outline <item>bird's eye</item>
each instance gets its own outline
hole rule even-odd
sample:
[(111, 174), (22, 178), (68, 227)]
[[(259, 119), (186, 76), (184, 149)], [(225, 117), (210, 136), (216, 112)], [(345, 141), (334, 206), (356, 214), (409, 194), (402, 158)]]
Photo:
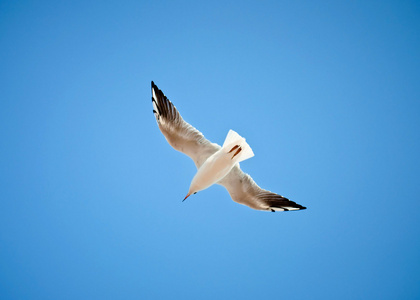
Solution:
[(197, 194), (197, 192), (193, 193), (196, 194)]

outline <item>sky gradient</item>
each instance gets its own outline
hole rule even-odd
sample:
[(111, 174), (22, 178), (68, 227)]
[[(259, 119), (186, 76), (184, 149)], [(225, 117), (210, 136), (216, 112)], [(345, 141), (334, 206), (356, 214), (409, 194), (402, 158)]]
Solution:
[[(420, 297), (420, 222), (419, 218), (420, 120), (420, 4), (416, 1), (319, 1), (88, 1), (1, 1), (0, 6), (0, 192), (0, 299), (415, 299)], [(309, 208), (298, 212), (261, 212), (233, 202), (224, 188), (216, 185), (181, 202), (197, 169), (190, 158), (172, 149), (159, 131), (152, 112), (150, 84), (152, 79), (175, 105), (185, 120), (202, 132), (210, 141), (222, 144), (230, 128), (245, 137), (256, 155), (240, 165), (261, 186)]]

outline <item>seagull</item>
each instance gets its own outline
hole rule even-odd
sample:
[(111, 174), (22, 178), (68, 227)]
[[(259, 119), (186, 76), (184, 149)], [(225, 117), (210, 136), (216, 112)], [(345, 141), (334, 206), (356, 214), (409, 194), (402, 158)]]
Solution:
[(170, 145), (175, 149), (189, 156), (194, 162), (197, 168), (197, 172), (192, 180), (187, 194), (183, 201), (193, 194), (208, 188), (214, 184), (218, 184), (225, 187), (234, 201), (256, 210), (269, 211), (283, 211), (302, 210), (307, 208), (277, 194), (260, 188), (251, 177), (240, 169), (239, 163), (254, 156), (253, 152), (246, 140), (233, 130), (229, 131), (225, 140), (223, 146), (211, 142), (205, 138), (203, 134), (183, 119), (177, 109), (158, 87), (151, 81), (153, 112), (160, 130), (163, 134)]

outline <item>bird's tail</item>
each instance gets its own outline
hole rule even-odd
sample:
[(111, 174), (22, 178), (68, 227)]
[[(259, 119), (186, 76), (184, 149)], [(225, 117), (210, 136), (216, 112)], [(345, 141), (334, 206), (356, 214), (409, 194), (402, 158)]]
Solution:
[(229, 154), (233, 157), (230, 158), (235, 160), (235, 162), (239, 162), (250, 158), (254, 156), (254, 154), (251, 148), (246, 142), (245, 138), (241, 137), (239, 134), (232, 130), (229, 130), (228, 134), (225, 140), (222, 148)]

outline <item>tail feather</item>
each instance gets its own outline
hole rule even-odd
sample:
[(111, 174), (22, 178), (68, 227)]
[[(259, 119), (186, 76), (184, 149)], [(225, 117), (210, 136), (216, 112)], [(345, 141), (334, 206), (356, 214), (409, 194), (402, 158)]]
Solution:
[(225, 140), (222, 148), (226, 150), (228, 154), (229, 153), (232, 153), (233, 157), (231, 158), (234, 159), (235, 157), (235, 161), (238, 162), (248, 159), (254, 156), (254, 154), (251, 148), (246, 142), (245, 138), (241, 137), (239, 134), (232, 130), (229, 130), (228, 134)]

